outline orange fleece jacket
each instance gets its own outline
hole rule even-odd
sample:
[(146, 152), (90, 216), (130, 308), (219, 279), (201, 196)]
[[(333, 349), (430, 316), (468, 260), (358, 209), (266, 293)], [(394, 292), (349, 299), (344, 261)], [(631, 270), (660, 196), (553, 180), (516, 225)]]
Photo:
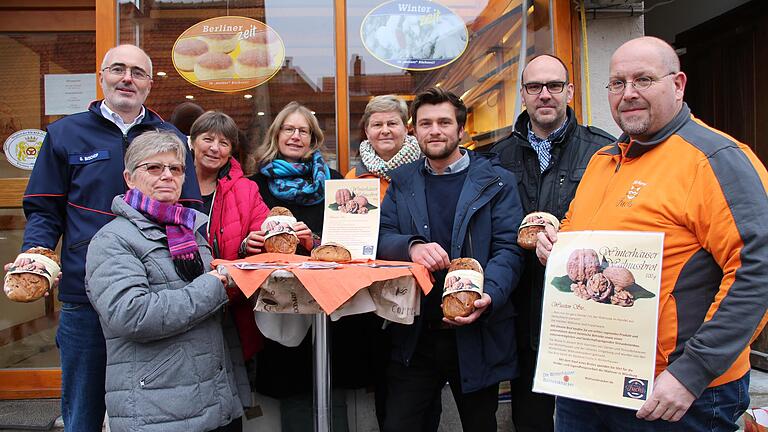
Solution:
[(562, 226), (562, 231), (605, 230), (654, 231), (665, 233), (658, 325), (656, 375), (666, 369), (697, 397), (707, 388), (736, 380), (749, 371), (749, 345), (765, 324), (768, 299), (768, 176), (766, 169), (749, 147), (695, 119), (685, 103), (677, 116), (648, 142), (630, 141), (626, 134), (615, 144), (601, 149), (591, 160)]

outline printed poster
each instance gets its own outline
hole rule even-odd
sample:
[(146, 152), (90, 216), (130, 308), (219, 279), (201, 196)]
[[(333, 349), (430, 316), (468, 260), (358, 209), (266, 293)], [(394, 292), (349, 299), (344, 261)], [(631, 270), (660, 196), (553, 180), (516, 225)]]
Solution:
[(533, 391), (636, 410), (642, 406), (652, 390), (655, 366), (659, 295), (663, 249), (663, 233), (608, 231), (560, 232), (546, 267), (540, 343)]
[(285, 50), (282, 39), (276, 31), (262, 22), (251, 18), (236, 16), (224, 16), (209, 19), (193, 25), (183, 32), (175, 42), (172, 51), (174, 67), (183, 78), (193, 85), (208, 90), (222, 92), (236, 92), (252, 88), (267, 82), (280, 70), (285, 58)]
[(330, 242), (340, 244), (349, 250), (353, 259), (375, 259), (376, 255), (380, 218), (380, 210), (379, 179), (327, 180), (325, 184), (325, 208), (322, 241), (323, 245)]
[(384, 2), (370, 11), (361, 24), (360, 33), (364, 46), (369, 53), (384, 63), (400, 69), (411, 70), (430, 70), (444, 67), (459, 58), (465, 52), (468, 42), (468, 31), (462, 19), (452, 11), (439, 3), (434, 1), (421, 0), (399, 1)]

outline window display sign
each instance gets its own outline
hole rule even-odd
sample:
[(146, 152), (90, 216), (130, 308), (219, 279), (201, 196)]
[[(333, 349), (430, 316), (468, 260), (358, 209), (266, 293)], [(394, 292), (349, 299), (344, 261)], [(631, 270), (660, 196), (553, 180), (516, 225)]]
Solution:
[(32, 170), (46, 135), (45, 131), (37, 129), (24, 129), (14, 133), (7, 138), (4, 144), (3, 149), (9, 163), (18, 168), (26, 170)]
[(654, 381), (658, 314), (664, 233), (607, 231), (582, 231), (578, 232), (560, 232), (546, 266), (540, 342), (533, 391), (636, 410), (640, 408), (652, 391)]
[(393, 67), (409, 70), (427, 70), (436, 69), (450, 64), (462, 55), (468, 44), (468, 32), (462, 19), (449, 9), (436, 2), (421, 0), (407, 1), (393, 1), (384, 3), (372, 10), (365, 18), (361, 26), (361, 38), (365, 47), (374, 57)]
[(284, 61), (285, 51), (282, 39), (274, 30), (262, 22), (247, 17), (228, 16), (209, 19), (198, 23), (185, 30), (175, 42), (172, 51), (174, 67), (181, 76), (195, 86), (213, 91), (224, 92), (234, 92), (249, 89), (265, 83), (279, 71)]

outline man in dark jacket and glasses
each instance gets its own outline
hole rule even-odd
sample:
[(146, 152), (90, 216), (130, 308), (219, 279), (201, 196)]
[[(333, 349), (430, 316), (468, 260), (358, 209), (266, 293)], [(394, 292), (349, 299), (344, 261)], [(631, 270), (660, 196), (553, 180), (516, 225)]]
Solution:
[[(581, 178), (592, 155), (598, 150), (614, 141), (613, 137), (601, 129), (579, 125), (574, 112), (567, 104), (573, 99), (574, 87), (570, 82), (567, 68), (561, 60), (551, 55), (541, 55), (531, 60), (524, 69), (520, 94), (527, 110), (520, 114), (511, 135), (495, 145), (491, 151), (498, 154), (503, 165), (515, 174), (522, 203), (525, 214), (540, 211), (551, 213), (559, 219), (563, 219)], [(512, 295), (517, 315), (516, 324), (520, 376), (512, 382), (512, 407), (515, 430), (519, 432), (545, 432), (553, 430), (554, 397), (531, 392), (539, 337), (544, 268), (532, 252), (527, 252), (524, 271), (519, 285)]]

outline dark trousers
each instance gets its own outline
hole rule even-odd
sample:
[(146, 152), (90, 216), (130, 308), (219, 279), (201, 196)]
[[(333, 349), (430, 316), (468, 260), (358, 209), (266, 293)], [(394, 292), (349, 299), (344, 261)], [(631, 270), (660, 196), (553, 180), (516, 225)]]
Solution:
[(512, 418), (516, 432), (552, 432), (554, 428), (554, 419), (555, 397), (546, 394), (534, 393), (532, 389), (537, 357), (537, 352), (532, 349), (530, 343), (525, 342), (518, 345), (518, 361), (520, 376), (511, 382)]
[(738, 430), (737, 420), (749, 406), (749, 371), (744, 377), (726, 384), (706, 389), (694, 402), (679, 422), (668, 422), (663, 420), (649, 421), (635, 418), (636, 411), (559, 397), (556, 402), (557, 410), (556, 419), (557, 431), (568, 432), (574, 431), (587, 432), (684, 432), (692, 431), (701, 432), (729, 432)]
[(105, 383), (106, 361), (106, 345), (98, 315), (89, 303), (69, 303), (63, 302), (61, 306), (56, 341), (59, 348), (62, 374), (62, 393), (61, 402), (64, 425), (67, 432), (101, 432), (105, 414)]
[(462, 393), (455, 330), (430, 330), (424, 329), (420, 337), (415, 352), (408, 366), (392, 360), (387, 370), (388, 388), (384, 432), (421, 431), (435, 398), (438, 397), (446, 381), (449, 383), (457, 406), (463, 430), (467, 432), (496, 432), (496, 412), (498, 404), (498, 384), (470, 393)]

